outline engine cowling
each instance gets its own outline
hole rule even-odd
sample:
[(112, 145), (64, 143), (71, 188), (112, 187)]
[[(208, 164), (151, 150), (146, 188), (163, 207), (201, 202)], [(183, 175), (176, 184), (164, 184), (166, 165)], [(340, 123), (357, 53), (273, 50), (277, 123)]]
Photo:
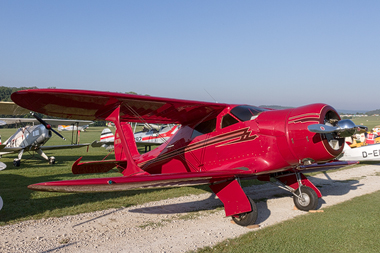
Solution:
[[(333, 107), (325, 104), (313, 104), (290, 109), (269, 111), (261, 114), (257, 121), (261, 134), (265, 134), (275, 136), (277, 140), (278, 149), (283, 157), (290, 165), (307, 164), (318, 162), (326, 162), (331, 160), (338, 156), (343, 151), (344, 143), (344, 138), (336, 133), (336, 131), (325, 133), (313, 132), (307, 127), (317, 125), (323, 129), (323, 126), (330, 127), (337, 125), (341, 120), (340, 116)], [(341, 132), (348, 132), (344, 129), (340, 128)]]

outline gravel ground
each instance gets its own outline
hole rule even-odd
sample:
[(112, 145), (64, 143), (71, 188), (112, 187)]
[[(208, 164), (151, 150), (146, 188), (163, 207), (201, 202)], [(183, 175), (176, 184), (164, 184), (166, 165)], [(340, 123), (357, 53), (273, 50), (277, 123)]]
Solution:
[[(260, 229), (306, 213), (295, 209), (291, 195), (271, 184), (246, 187), (245, 191), (253, 200), (268, 199), (257, 203), (259, 214), (257, 223), (261, 228), (248, 229), (231, 223), (231, 219), (225, 217), (221, 202), (211, 194), (194, 195), (147, 203), (143, 205), (117, 209), (111, 209), (66, 217), (27, 221), (1, 227), (0, 238), (0, 252), (145, 252), (184, 252), (207, 246), (211, 246), (228, 238), (233, 238), (256, 229)], [(380, 165), (368, 165), (347, 170), (318, 175), (309, 179), (321, 190), (323, 197), (319, 202), (319, 209), (352, 199), (351, 198), (380, 190)]]

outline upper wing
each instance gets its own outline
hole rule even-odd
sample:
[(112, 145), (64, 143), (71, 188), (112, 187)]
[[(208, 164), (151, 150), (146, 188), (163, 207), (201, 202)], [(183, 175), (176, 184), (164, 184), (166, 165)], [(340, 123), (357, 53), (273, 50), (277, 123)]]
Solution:
[[(93, 121), (83, 120), (76, 120), (58, 119), (42, 119), (46, 122), (51, 125), (68, 125), (77, 124), (84, 125), (93, 123)], [(33, 118), (0, 118), (0, 121), (4, 121), (7, 124), (26, 123), (40, 123), (37, 119)]]
[(119, 105), (121, 121), (132, 122), (141, 122), (141, 118), (148, 123), (159, 123), (164, 124), (171, 123), (184, 124), (201, 121), (213, 116), (220, 112), (229, 105), (225, 104), (193, 101), (145, 96), (117, 93), (77, 90), (47, 89), (37, 89), (35, 90), (27, 90), (14, 92), (11, 97), (14, 102), (27, 109), (47, 115), (72, 119), (105, 120)]
[(17, 105), (13, 102), (6, 102), (0, 101), (0, 114), (3, 115), (21, 115), (28, 114), (29, 112), (29, 110), (23, 108)]

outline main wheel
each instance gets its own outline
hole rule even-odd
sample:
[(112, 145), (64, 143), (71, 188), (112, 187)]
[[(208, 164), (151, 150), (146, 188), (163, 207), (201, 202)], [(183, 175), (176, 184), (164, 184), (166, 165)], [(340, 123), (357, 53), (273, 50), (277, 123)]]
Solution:
[(21, 162), (19, 159), (14, 159), (13, 164), (15, 167), (19, 167)]
[(239, 214), (235, 216), (232, 216), (233, 221), (237, 224), (241, 226), (246, 226), (254, 224), (256, 222), (258, 214), (257, 207), (255, 203), (252, 199), (248, 197), (249, 200), (251, 205), (251, 209), (252, 209), (250, 212)]
[[(305, 211), (314, 210), (317, 208), (318, 204), (318, 198), (317, 194), (312, 188), (305, 186), (301, 186), (301, 189), (296, 190), (295, 195), (297, 196), (293, 196), (293, 200), (296, 207), (300, 210)], [(301, 190), (301, 194), (300, 195), (300, 190)]]
[(55, 164), (55, 156), (54, 158), (53, 156), (49, 158), (49, 164), (52, 164), (50, 165)]

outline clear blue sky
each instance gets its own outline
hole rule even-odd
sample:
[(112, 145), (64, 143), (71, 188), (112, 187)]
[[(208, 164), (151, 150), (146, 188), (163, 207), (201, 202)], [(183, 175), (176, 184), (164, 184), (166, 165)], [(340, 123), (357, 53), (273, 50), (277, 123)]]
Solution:
[(125, 92), (129, 91), (156, 96), (208, 101), (213, 101), (207, 93), (211, 94), (218, 102), (294, 106), (317, 102), (327, 103), (338, 109), (372, 110), (380, 108), (380, 1), (187, 1), (8, 1), (0, 0), (0, 86), (22, 87), (27, 86), (67, 88)]

